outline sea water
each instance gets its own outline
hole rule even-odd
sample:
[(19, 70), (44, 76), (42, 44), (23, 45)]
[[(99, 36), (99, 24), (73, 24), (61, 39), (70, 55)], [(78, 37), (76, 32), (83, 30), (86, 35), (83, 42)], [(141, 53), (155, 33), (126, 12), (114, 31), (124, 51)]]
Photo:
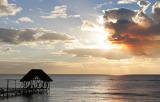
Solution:
[[(48, 94), (35, 94), (28, 96), (23, 96), (11, 97), (7, 99), (5, 98), (0, 98), (0, 102), (160, 102), (160, 76), (156, 75), (137, 75), (121, 76), (117, 76), (97, 75), (50, 75), (53, 80), (51, 84), (51, 88)], [(5, 80), (3, 79), (12, 78), (19, 79), (23, 76), (21, 75), (0, 75), (0, 80), (4, 80), (5, 81), (0, 81), (0, 84), (2, 88), (6, 83)]]

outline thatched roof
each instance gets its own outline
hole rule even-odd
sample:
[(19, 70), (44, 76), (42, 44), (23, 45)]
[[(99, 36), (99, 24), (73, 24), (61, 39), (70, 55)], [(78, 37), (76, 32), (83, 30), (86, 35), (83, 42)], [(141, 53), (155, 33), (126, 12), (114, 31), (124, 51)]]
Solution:
[(43, 70), (39, 69), (32, 69), (20, 80), (21, 82), (26, 81), (31, 81), (32, 80), (36, 77), (38, 77), (40, 80), (50, 82), (48, 81), (53, 81)]

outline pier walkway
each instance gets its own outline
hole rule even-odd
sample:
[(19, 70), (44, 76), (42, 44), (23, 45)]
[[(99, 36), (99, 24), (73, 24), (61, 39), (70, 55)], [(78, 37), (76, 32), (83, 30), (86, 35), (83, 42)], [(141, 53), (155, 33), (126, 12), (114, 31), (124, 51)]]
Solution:
[(0, 86), (0, 98), (4, 98), (8, 97), (24, 95), (39, 94), (47, 93), (49, 91), (50, 87), (50, 82), (52, 82), (52, 80), (43, 70), (39, 69), (34, 69), (30, 70), (25, 76), (24, 75), (22, 79), (4, 79), (2, 82), (0, 79), (0, 83), (4, 83), (2, 84), (6, 86)]

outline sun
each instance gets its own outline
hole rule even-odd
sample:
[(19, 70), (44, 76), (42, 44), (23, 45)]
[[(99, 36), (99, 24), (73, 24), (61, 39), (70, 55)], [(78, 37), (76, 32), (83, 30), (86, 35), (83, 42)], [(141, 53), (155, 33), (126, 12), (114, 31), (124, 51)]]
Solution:
[(93, 23), (93, 22), (87, 20), (83, 21), (83, 23), (81, 27), (81, 29), (85, 31), (89, 31), (93, 33), (91, 34), (95, 35), (90, 37), (93, 37), (91, 38), (94, 43), (94, 45), (90, 45), (87, 47), (91, 47), (103, 49), (109, 49), (116, 48), (119, 46), (114, 44), (108, 39), (110, 35), (109, 32), (107, 32), (104, 28), (104, 20), (102, 16), (99, 16), (97, 20), (97, 23)]
[(96, 44), (97, 42), (96, 46), (97, 48), (106, 49), (120, 48), (122, 47), (115, 44), (113, 44), (109, 39), (108, 41), (109, 34), (110, 36), (109, 32), (107, 32), (104, 28), (104, 20), (102, 16), (99, 16), (97, 19), (98, 25), (94, 25), (96, 26), (94, 27), (97, 34), (98, 32), (99, 36), (95, 38), (96, 40)]
[(112, 42), (108, 40), (109, 33), (104, 30), (103, 26), (98, 26), (97, 24), (96, 30), (98, 34), (99, 32), (99, 36), (95, 38), (96, 40), (96, 44), (97, 42), (96, 46), (97, 48), (106, 49), (110, 49), (117, 48), (120, 46), (113, 44), (112, 43)]

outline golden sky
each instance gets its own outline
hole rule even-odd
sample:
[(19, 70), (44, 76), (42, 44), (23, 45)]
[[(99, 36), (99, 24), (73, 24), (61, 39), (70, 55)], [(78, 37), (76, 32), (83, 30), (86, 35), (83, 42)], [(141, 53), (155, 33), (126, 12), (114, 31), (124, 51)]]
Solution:
[(160, 47), (160, 28), (159, 30), (160, 22), (160, 2), (156, 0), (142, 1), (136, 0), (33, 0), (0, 0), (0, 54), (0, 74), (17, 74), (24, 73), (33, 68), (41, 68), (51, 74), (109, 74), (113, 75), (136, 74), (159, 74), (160, 72), (159, 66), (160, 60), (160, 53), (159, 55)]

